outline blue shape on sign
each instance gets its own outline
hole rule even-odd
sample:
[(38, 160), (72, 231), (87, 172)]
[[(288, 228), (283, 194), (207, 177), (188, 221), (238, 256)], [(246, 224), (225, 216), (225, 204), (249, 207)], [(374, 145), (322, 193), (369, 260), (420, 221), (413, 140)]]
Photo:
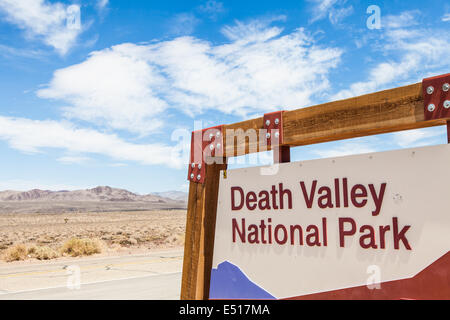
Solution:
[(212, 269), (210, 287), (210, 299), (259, 299), (272, 300), (276, 298), (266, 291), (254, 283), (242, 272), (240, 268), (229, 262), (227, 261), (219, 264), (217, 269)]

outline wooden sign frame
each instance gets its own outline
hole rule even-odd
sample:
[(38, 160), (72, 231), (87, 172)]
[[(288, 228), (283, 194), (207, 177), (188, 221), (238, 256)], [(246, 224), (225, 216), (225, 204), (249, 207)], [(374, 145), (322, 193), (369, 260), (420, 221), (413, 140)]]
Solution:
[[(450, 115), (443, 111), (448, 108), (447, 103), (450, 99), (448, 88), (450, 74), (426, 79), (421, 83), (414, 84), (347, 99), (280, 113), (283, 138), (278, 144), (265, 146), (260, 135), (255, 141), (245, 138), (245, 132), (252, 129), (257, 131), (265, 128), (264, 117), (258, 118), (223, 126), (223, 161), (205, 165), (205, 176), (202, 183), (191, 180), (189, 190), (181, 295), (181, 300), (203, 300), (209, 298), (210, 275), (212, 266), (219, 181), (220, 172), (227, 169), (227, 158), (273, 149), (275, 162), (289, 162), (289, 148), (293, 147), (399, 131), (437, 126), (447, 125), (448, 139), (450, 144)], [(429, 96), (433, 95), (433, 101), (439, 101), (439, 105), (433, 104), (434, 108), (428, 105)], [(228, 139), (227, 130), (233, 130), (234, 136)], [(431, 82), (434, 90), (429, 90)]]

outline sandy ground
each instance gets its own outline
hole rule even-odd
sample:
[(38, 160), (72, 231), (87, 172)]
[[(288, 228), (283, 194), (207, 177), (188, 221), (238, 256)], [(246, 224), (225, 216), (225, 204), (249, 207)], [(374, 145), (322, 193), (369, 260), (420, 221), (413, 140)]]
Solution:
[(73, 213), (120, 212), (152, 211), (157, 210), (186, 210), (186, 202), (177, 201), (161, 202), (153, 202), (131, 201), (124, 202), (118, 201), (61, 201), (0, 201), (0, 214), (11, 214), (22, 213), (31, 214), (35, 213), (52, 214)]
[[(186, 210), (157, 210), (153, 211), (117, 212), (45, 214), (0, 214), (0, 258), (9, 247), (19, 244), (45, 246), (58, 250), (66, 240), (73, 238), (81, 238), (100, 239), (102, 246), (102, 253), (95, 256), (112, 256), (145, 253), (151, 251), (161, 249), (182, 248), (184, 241)], [(6, 262), (0, 259), (0, 264), (21, 264), (25, 262)], [(68, 257), (60, 257), (55, 260), (68, 259)], [(32, 262), (33, 258), (27, 258), (27, 263)]]

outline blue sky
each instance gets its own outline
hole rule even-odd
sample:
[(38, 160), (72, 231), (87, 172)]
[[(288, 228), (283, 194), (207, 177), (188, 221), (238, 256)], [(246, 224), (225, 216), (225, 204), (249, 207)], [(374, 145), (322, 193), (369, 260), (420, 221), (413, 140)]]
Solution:
[[(272, 111), (294, 109), (421, 81), (424, 77), (450, 72), (448, 53), (450, 46), (450, 4), (440, 1), (378, 1), (321, 0), (299, 1), (150, 1), (88, 0), (84, 1), (16, 0), (0, 0), (0, 148), (2, 163), (0, 171), (0, 189), (26, 190), (31, 188), (54, 189), (74, 189), (108, 185), (142, 193), (170, 190), (186, 190), (186, 142), (195, 121), (201, 121), (204, 127), (236, 122)], [(292, 150), (292, 160), (300, 160), (445, 143), (445, 128), (437, 127), (297, 148)], [(367, 27), (369, 5), (377, 5), (380, 10), (380, 29)], [(257, 163), (267, 162), (267, 155), (261, 155)], [(231, 168), (244, 165), (234, 163)]]

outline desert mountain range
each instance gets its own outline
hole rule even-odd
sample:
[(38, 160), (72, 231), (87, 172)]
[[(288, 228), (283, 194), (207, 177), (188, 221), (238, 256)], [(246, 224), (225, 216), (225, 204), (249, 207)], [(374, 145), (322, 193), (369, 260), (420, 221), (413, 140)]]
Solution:
[(98, 187), (90, 189), (70, 191), (65, 190), (59, 191), (54, 191), (34, 189), (29, 191), (0, 191), (0, 201), (75, 201), (80, 202), (87, 201), (104, 202), (102, 201), (133, 202), (137, 201), (140, 202), (166, 203), (175, 201), (180, 202), (185, 202), (187, 198), (187, 194), (184, 192), (173, 191), (151, 194), (142, 195), (136, 194), (124, 189), (113, 188), (108, 186), (98, 186)]

